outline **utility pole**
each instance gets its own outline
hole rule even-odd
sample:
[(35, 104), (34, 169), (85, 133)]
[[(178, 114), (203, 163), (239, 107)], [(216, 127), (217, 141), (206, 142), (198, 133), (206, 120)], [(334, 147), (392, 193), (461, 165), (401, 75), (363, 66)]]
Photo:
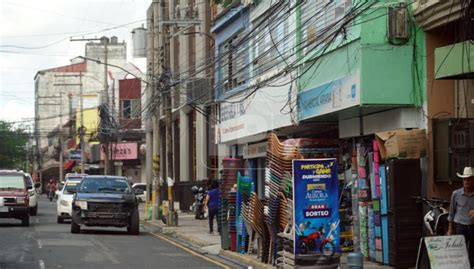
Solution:
[(60, 111), (59, 115), (60, 114), (59, 138), (60, 148), (60, 153), (59, 160), (60, 158), (59, 175), (59, 182), (63, 182), (64, 178), (64, 170), (63, 149), (63, 133), (62, 129), (63, 125), (62, 118), (63, 113), (62, 104), (62, 98), (63, 94), (64, 93), (60, 92), (59, 103)]
[(84, 155), (84, 125), (83, 106), (83, 94), (82, 77), (82, 73), (81, 71), (79, 76), (80, 82), (80, 118), (81, 116), (80, 125), (80, 136), (81, 156), (81, 174), (85, 174)]
[[(104, 44), (104, 91), (102, 95), (102, 104), (109, 106), (108, 85), (107, 78), (108, 68), (108, 45), (109, 39), (105, 36), (101, 38), (90, 38), (70, 39), (70, 41), (101, 41), (102, 44)], [(110, 143), (107, 137), (104, 147), (104, 174), (111, 174), (111, 169), (110, 152), (111, 148)], [(115, 108), (112, 108), (112, 112), (113, 110)]]
[(159, 76), (161, 70), (160, 65), (161, 61), (158, 61), (160, 52), (159, 51), (161, 43), (159, 31), (163, 31), (158, 22), (163, 19), (163, 9), (160, 5), (160, 1), (153, 1), (153, 30), (153, 45), (154, 43), (153, 52), (154, 55), (153, 60), (153, 77), (152, 90), (153, 100), (159, 100), (156, 104), (155, 110), (152, 117), (153, 139), (153, 161), (156, 167), (154, 170), (154, 187), (152, 197), (152, 204), (153, 218), (157, 219), (161, 218), (160, 208), (162, 199), (160, 187), (160, 140), (161, 142), (160, 133), (160, 126), (159, 122), (161, 113), (160, 109), (161, 99), (159, 85), (159, 81), (155, 81)]

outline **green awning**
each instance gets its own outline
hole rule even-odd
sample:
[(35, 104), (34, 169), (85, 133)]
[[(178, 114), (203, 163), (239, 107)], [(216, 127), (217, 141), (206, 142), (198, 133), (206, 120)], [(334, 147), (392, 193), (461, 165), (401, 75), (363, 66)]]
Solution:
[(466, 41), (435, 49), (435, 79), (474, 79), (474, 44), (472, 40), (470, 41)]

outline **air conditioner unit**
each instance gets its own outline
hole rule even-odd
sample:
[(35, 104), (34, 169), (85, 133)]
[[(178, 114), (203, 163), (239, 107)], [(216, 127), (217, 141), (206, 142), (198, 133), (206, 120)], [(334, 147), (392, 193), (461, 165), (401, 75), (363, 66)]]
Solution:
[(396, 7), (389, 7), (388, 14), (388, 36), (390, 41), (402, 40), (406, 40), (409, 36), (408, 21), (408, 12), (406, 6), (398, 6)]
[(211, 87), (209, 78), (197, 78), (187, 83), (187, 104), (193, 103), (194, 104), (205, 104), (211, 100), (212, 96), (213, 87)]

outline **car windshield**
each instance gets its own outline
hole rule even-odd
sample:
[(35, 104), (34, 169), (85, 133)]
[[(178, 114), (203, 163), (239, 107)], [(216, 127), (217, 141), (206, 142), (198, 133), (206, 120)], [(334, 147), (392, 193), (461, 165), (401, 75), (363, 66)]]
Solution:
[(124, 179), (97, 178), (87, 178), (82, 181), (79, 192), (94, 193), (99, 192), (123, 192), (128, 193), (130, 192), (130, 188), (126, 180)]
[(29, 188), (33, 186), (33, 182), (31, 177), (29, 176), (27, 176), (27, 187)]
[(81, 181), (69, 181), (71, 182), (67, 182), (65, 186), (64, 185), (64, 189), (63, 192), (66, 193), (71, 190), (75, 190), (77, 186), (80, 182)]
[(23, 189), (25, 186), (23, 177), (19, 175), (0, 175), (0, 188), (10, 188)]

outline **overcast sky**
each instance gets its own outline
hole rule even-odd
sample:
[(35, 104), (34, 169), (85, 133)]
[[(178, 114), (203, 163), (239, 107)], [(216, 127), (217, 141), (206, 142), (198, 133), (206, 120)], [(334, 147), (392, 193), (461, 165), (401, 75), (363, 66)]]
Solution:
[[(16, 122), (34, 118), (34, 77), (37, 71), (70, 64), (71, 59), (80, 55), (84, 55), (85, 42), (69, 42), (70, 37), (81, 38), (79, 37), (91, 38), (103, 36), (117, 36), (120, 42), (125, 40), (129, 52), (132, 47), (130, 31), (146, 23), (146, 11), (152, 0), (9, 0), (0, 0), (0, 120), (6, 120)], [(135, 61), (129, 57), (128, 61), (142, 64), (144, 59)]]

